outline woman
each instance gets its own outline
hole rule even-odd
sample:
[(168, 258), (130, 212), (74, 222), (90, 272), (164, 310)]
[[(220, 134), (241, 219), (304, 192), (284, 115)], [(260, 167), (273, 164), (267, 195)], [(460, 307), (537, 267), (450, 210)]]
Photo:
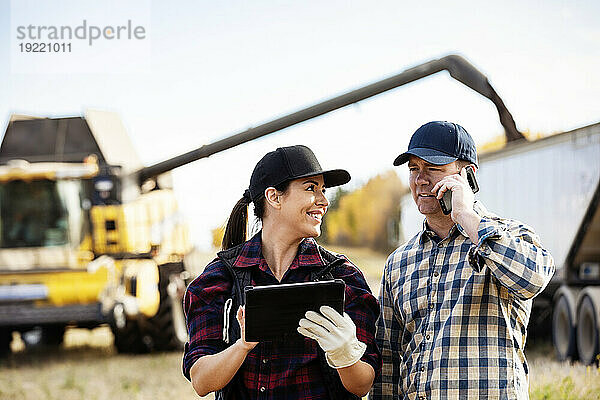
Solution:
[[(186, 345), (183, 363), (184, 374), (191, 382), (197, 393), (202, 396), (217, 390), (217, 398), (236, 399), (349, 399), (367, 394), (381, 366), (381, 358), (374, 342), (375, 322), (380, 310), (361, 272), (344, 257), (335, 255), (318, 246), (313, 238), (319, 236), (322, 218), (329, 205), (324, 193), (326, 188), (348, 183), (350, 176), (346, 170), (323, 171), (312, 151), (304, 146), (292, 146), (278, 149), (265, 155), (257, 164), (251, 176), (249, 188), (235, 206), (229, 219), (223, 240), (223, 250), (188, 287), (184, 302), (190, 340)], [(334, 265), (330, 277), (343, 279), (346, 283), (344, 316), (329, 307), (322, 307), (320, 313), (309, 311), (299, 323), (298, 332), (305, 336), (294, 340), (260, 342), (246, 342), (244, 334), (244, 308), (235, 306), (229, 315), (236, 288), (236, 281), (247, 279), (252, 286), (311, 281), (316, 271), (322, 271), (325, 265)], [(247, 208), (250, 202), (254, 203), (255, 214), (262, 222), (262, 230), (246, 242)], [(236, 326), (228, 327), (230, 319)]]

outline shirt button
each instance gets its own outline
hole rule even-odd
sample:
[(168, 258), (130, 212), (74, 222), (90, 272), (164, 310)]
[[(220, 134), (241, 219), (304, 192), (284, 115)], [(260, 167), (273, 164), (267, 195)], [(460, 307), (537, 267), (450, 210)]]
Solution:
[(431, 336), (428, 334), (427, 336), (426, 334), (426, 339), (429, 340), (430, 340)]
[(435, 277), (438, 277), (439, 276), (439, 272), (437, 271), (435, 271), (434, 274)]
[(423, 366), (421, 366), (421, 370), (420, 368), (421, 372), (423, 372), (425, 371), (425, 367)]
[(430, 304), (429, 307), (429, 309), (434, 309), (434, 304)]
[(265, 392), (266, 388), (264, 386), (260, 388), (261, 393), (262, 392)]

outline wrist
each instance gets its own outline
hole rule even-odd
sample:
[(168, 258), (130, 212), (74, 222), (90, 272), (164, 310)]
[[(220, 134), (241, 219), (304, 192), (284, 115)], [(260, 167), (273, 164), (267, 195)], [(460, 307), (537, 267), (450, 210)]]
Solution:
[(326, 359), (330, 367), (337, 369), (346, 368), (358, 362), (366, 350), (367, 345), (355, 338), (348, 342), (339, 348), (332, 351), (326, 352)]
[(241, 338), (240, 338), (233, 344), (236, 346), (242, 351), (247, 354), (257, 345), (254, 343), (250, 343), (246, 342)]
[(454, 215), (455, 222), (461, 224), (462, 227), (464, 221), (465, 222), (476, 218), (479, 218), (478, 214), (472, 209), (464, 208), (466, 209), (459, 209), (455, 210)]
[(478, 242), (478, 228), (481, 221), (481, 217), (473, 210), (471, 209), (469, 210), (458, 210), (454, 216), (454, 221), (462, 227), (466, 232), (474, 244)]

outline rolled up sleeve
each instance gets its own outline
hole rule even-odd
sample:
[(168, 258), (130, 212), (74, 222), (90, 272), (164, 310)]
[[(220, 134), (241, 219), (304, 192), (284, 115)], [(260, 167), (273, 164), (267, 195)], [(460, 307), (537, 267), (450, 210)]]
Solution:
[(225, 345), (222, 339), (223, 319), (223, 310), (225, 295), (231, 291), (230, 284), (218, 265), (209, 264), (202, 275), (197, 278), (188, 286), (184, 299), (184, 310), (189, 340), (185, 345), (182, 366), (184, 376), (190, 381), (190, 370), (193, 365), (200, 357), (217, 353), (225, 349)]
[(539, 238), (531, 228), (515, 220), (500, 220), (483, 216), (478, 228), (479, 242), (469, 250), (469, 260), (472, 267), (478, 272), (485, 267), (489, 269), (498, 282), (519, 298), (524, 299), (532, 299), (546, 287), (555, 271), (554, 260), (547, 250), (543, 247)]

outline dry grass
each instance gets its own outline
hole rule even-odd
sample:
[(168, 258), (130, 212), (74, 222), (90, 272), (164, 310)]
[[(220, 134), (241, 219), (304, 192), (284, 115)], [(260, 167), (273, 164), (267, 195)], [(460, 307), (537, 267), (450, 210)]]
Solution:
[(93, 330), (73, 329), (67, 331), (63, 347), (59, 349), (22, 349), (13, 354), (0, 365), (0, 399), (131, 399), (151, 399), (166, 398), (189, 399), (198, 398), (189, 384), (181, 374), (181, 353), (171, 353), (132, 356), (117, 354), (112, 345), (113, 338), (109, 328), (102, 327)]
[(585, 366), (578, 363), (559, 362), (554, 359), (554, 350), (550, 342), (537, 344), (534, 348), (527, 350), (527, 355), (530, 365), (530, 395), (532, 400), (600, 400), (600, 369), (594, 366)]
[[(118, 355), (112, 345), (112, 334), (106, 326), (92, 330), (72, 329), (67, 332), (64, 346), (59, 349), (25, 349), (17, 343), (14, 353), (0, 363), (0, 399), (48, 400), (53, 399), (145, 399), (174, 398), (181, 400), (197, 398), (189, 383), (181, 374), (181, 353), (168, 353), (149, 355)], [(550, 343), (543, 343), (527, 351), (530, 364), (530, 392), (532, 400), (600, 399), (600, 369), (577, 364), (561, 363), (554, 360)], [(213, 399), (212, 394), (205, 399)]]
[[(58, 349), (24, 349), (22, 343), (13, 341), (13, 353), (6, 359), (0, 361), (0, 400), (17, 399), (33, 400), (56, 399), (148, 399), (171, 398), (181, 400), (198, 398), (188, 382), (181, 374), (181, 353), (171, 353), (133, 356), (117, 354), (112, 345), (112, 334), (107, 327), (101, 327), (93, 330), (71, 329), (67, 331), (64, 345)], [(561, 363), (554, 361), (552, 346), (548, 343), (542, 343), (527, 351), (530, 364), (530, 393), (532, 399), (556, 400), (561, 399), (600, 399), (600, 370), (578, 364)], [(363, 270), (373, 290), (378, 291), (381, 272), (386, 257), (368, 250), (337, 248), (333, 250), (346, 254)]]

